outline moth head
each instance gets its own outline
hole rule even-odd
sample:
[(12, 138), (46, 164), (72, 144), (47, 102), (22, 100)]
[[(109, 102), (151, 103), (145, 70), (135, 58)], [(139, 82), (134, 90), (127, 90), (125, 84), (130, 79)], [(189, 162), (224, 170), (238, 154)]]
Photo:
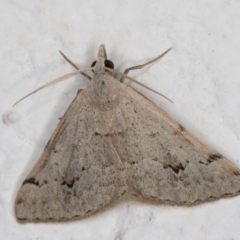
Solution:
[(105, 47), (105, 45), (103, 44), (99, 46), (97, 61), (94, 61), (91, 66), (91, 67), (95, 67), (93, 72), (96, 73), (105, 73), (104, 67), (105, 67), (109, 68), (114, 69), (114, 66), (113, 62), (107, 59), (107, 55)]
[[(114, 65), (112, 61), (107, 59), (104, 61), (104, 66), (108, 68), (114, 69)], [(94, 61), (91, 65), (91, 67), (94, 67), (95, 66), (97, 61)]]
[(99, 46), (98, 53), (98, 58), (100, 58), (107, 59), (107, 55), (106, 51), (105, 46), (106, 45), (102, 44)]

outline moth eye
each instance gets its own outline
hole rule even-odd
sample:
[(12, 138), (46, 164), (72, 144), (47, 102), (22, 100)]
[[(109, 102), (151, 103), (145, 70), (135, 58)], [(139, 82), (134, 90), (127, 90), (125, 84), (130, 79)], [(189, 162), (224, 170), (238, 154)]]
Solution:
[(108, 60), (105, 60), (104, 65), (105, 63), (105, 67), (112, 69), (114, 69), (114, 65), (112, 61)]
[[(96, 61), (94, 61), (91, 65), (91, 67), (94, 67), (96, 65)], [(94, 72), (94, 70), (91, 71)]]
[[(109, 60), (105, 60), (104, 65), (105, 63), (105, 67), (112, 69), (114, 69), (114, 65), (112, 61)], [(91, 67), (94, 67), (96, 65), (96, 61), (94, 61), (91, 65)]]
[(91, 67), (94, 67), (96, 65), (96, 61), (94, 61), (91, 65)]

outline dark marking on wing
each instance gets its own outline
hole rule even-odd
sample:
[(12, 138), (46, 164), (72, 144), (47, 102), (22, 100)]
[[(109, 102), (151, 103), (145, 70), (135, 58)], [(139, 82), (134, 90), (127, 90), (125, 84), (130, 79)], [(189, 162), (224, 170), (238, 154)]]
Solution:
[(23, 183), (22, 185), (28, 184), (32, 184), (38, 186), (39, 186), (39, 182), (37, 181), (36, 180), (33, 176), (32, 178), (26, 179)]
[(176, 135), (186, 130), (180, 123), (178, 126), (178, 127), (174, 132), (175, 136)]
[(164, 165), (165, 170), (167, 168), (169, 168), (177, 174), (178, 174), (180, 170), (184, 171), (184, 167), (183, 167), (182, 163), (175, 163), (177, 164), (172, 164), (174, 165), (170, 164)]
[(221, 158), (224, 157), (220, 154), (210, 154), (208, 158), (207, 157), (207, 162), (199, 161), (200, 165), (201, 164), (207, 165), (210, 164), (215, 161), (216, 161)]
[(217, 154), (213, 154), (209, 155), (209, 156), (207, 160), (208, 163), (211, 163), (223, 157), (221, 156), (223, 155)]
[(179, 126), (179, 131), (182, 132), (186, 130), (180, 123)]
[(239, 171), (235, 171), (232, 173), (236, 176), (239, 176), (240, 174), (240, 172)]
[(72, 188), (74, 184), (75, 181), (73, 177), (69, 177), (60, 184), (62, 185), (67, 185), (68, 188)]
[(20, 204), (24, 201), (23, 200), (22, 198), (18, 198), (16, 202), (16, 204)]

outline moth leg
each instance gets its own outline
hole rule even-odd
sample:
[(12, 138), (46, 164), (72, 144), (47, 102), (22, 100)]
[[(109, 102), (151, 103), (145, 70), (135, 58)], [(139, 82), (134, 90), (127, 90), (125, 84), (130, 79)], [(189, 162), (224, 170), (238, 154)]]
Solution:
[[(144, 67), (156, 61), (161, 58), (171, 50), (173, 48), (170, 48), (167, 50), (159, 56), (148, 62), (144, 64), (138, 65), (128, 68), (124, 71), (124, 74), (127, 75), (130, 70), (142, 69)], [(125, 79), (123, 75), (120, 80), (121, 83), (123, 83), (124, 79)]]
[[(60, 53), (66, 61), (72, 65), (75, 69), (80, 70), (72, 61), (67, 58), (65, 54), (64, 54), (60, 51), (59, 50)], [(92, 79), (89, 75), (85, 73), (81, 73), (81, 74), (90, 80)]]

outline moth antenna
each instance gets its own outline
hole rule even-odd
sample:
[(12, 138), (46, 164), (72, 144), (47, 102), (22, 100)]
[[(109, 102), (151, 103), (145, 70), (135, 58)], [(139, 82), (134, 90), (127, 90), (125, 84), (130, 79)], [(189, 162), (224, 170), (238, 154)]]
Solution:
[[(65, 54), (61, 51), (59, 49), (59, 52), (68, 63), (72, 65), (75, 69), (80, 70), (71, 60), (67, 58)], [(84, 73), (81, 73), (81, 74), (90, 80), (91, 80), (91, 78), (88, 74)]]
[(161, 93), (141, 83), (135, 79), (114, 69), (112, 69), (104, 67), (107, 70), (111, 72), (116, 73), (132, 81), (141, 86), (142, 86), (147, 89), (161, 96), (170, 102), (173, 103), (173, 101)]
[(37, 92), (44, 88), (52, 85), (67, 79), (71, 77), (82, 73), (86, 71), (92, 70), (95, 68), (93, 67), (89, 68), (86, 68), (75, 71), (62, 76), (56, 79), (55, 79), (48, 83), (38, 88), (32, 92), (26, 95), (19, 100), (15, 103), (14, 103), (13, 107), (17, 104), (24, 99)]

